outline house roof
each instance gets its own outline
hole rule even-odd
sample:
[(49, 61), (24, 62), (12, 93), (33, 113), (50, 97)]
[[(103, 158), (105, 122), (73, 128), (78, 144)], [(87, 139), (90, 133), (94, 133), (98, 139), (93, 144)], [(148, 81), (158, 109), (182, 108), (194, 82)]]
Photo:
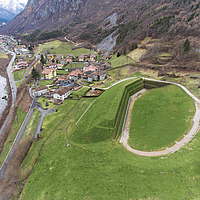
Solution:
[(100, 76), (104, 74), (106, 74), (106, 72), (104, 71), (96, 71), (98, 72), (93, 72), (92, 75)]
[(75, 57), (74, 54), (67, 54), (67, 58), (71, 57), (74, 58)]
[(79, 70), (75, 70), (77, 71), (74, 71), (68, 74), (68, 78), (70, 76), (76, 76), (76, 78), (79, 74), (82, 75), (82, 72)]
[(95, 66), (91, 65), (85, 69), (85, 73), (87, 71), (96, 71), (98, 68)]
[(27, 65), (27, 62), (26, 62), (20, 61), (22, 62), (17, 62), (17, 65)]
[(46, 86), (43, 87), (37, 88), (36, 87), (35, 91), (39, 91), (44, 90), (49, 88)]
[(58, 80), (59, 81), (63, 81), (67, 80), (66, 76), (64, 75), (63, 75), (59, 77)]
[(94, 53), (90, 53), (90, 57), (96, 57), (96, 54)]
[(52, 68), (47, 67), (43, 70), (42, 74), (50, 74), (52, 70), (53, 71), (57, 71), (56, 70)]
[(73, 88), (71, 87), (63, 87), (59, 88), (59, 89), (54, 92), (58, 94), (61, 96), (65, 94)]

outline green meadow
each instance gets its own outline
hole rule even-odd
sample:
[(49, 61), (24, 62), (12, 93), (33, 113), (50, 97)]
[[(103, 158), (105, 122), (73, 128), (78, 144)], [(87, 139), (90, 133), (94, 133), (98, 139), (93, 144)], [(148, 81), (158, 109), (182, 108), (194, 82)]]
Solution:
[(89, 54), (92, 52), (88, 49), (83, 48), (79, 48), (74, 50), (71, 49), (75, 46), (73, 45), (69, 45), (69, 43), (67, 42), (62, 42), (58, 40), (56, 40), (54, 41), (42, 44), (40, 44), (37, 50), (37, 54), (42, 53), (44, 52), (42, 51), (48, 51), (52, 54), (62, 54), (66, 57), (67, 54), (74, 54), (75, 56), (79, 56), (81, 54)]
[(27, 113), (22, 112), (20, 106), (17, 111), (17, 114), (13, 123), (11, 131), (8, 137), (6, 142), (5, 142), (3, 150), (0, 155), (0, 166), (2, 165), (12, 145), (19, 130), (25, 118)]
[[(21, 174), (26, 177), (31, 171), (20, 199), (43, 199), (47, 200), (54, 199), (127, 199), (172, 199), (176, 200), (189, 199), (198, 199), (200, 196), (200, 164), (199, 160), (200, 146), (200, 136), (198, 135), (189, 143), (182, 148), (178, 152), (162, 157), (145, 157), (137, 156), (127, 151), (119, 141), (115, 139), (113, 132), (114, 121), (116, 117), (122, 117), (115, 114), (119, 112), (120, 100), (124, 93), (124, 88), (131, 84), (137, 87), (136, 83), (140, 84), (140, 79), (136, 79), (123, 82), (105, 91), (92, 105), (76, 126), (75, 124), (83, 113), (94, 100), (94, 98), (83, 98), (80, 100), (66, 100), (62, 105), (57, 108), (57, 112), (45, 117), (41, 138), (34, 142), (24, 162), (21, 167)], [(71, 147), (66, 147), (67, 141)]]
[(23, 79), (24, 76), (26, 72), (26, 69), (21, 69), (21, 70), (13, 72), (13, 76), (15, 81), (19, 81), (19, 80)]
[(196, 109), (195, 107), (194, 100), (187, 95), (180, 87), (174, 85), (171, 85), (161, 88), (154, 89), (146, 91), (142, 96), (137, 99), (134, 103), (132, 111), (132, 118), (130, 126), (130, 131), (129, 138), (128, 142), (131, 147), (135, 149), (148, 151), (157, 150), (170, 146), (174, 145), (176, 140), (180, 140), (183, 136), (188, 133), (192, 125), (192, 120), (195, 114)]

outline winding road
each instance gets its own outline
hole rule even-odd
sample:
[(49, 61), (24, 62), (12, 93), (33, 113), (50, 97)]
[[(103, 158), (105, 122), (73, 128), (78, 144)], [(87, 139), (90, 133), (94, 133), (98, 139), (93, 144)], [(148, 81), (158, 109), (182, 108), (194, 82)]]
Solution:
[(14, 82), (17, 83), (18, 83), (24, 80), (25, 80), (25, 79), (29, 72), (31, 68), (39, 59), (39, 55), (35, 55), (36, 58), (35, 61), (33, 61), (27, 69), (27, 70), (24, 76), (21, 80), (17, 81)]

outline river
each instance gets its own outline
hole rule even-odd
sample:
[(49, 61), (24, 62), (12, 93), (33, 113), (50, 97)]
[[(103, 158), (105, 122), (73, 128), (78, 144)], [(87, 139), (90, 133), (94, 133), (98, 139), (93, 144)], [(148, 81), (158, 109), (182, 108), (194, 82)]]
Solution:
[(0, 76), (0, 118), (2, 114), (2, 113), (7, 105), (7, 100), (1, 98), (5, 96), (8, 97), (8, 94), (6, 89), (7, 83), (7, 79), (4, 77)]

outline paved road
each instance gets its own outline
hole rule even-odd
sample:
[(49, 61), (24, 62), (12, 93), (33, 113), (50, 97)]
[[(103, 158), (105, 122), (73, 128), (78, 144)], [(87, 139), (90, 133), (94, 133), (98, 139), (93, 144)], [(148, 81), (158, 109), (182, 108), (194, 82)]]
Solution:
[[(131, 148), (128, 144), (129, 135), (130, 117), (131, 111), (130, 113), (131, 107), (130, 107), (128, 112), (129, 112), (127, 119), (125, 122), (125, 128), (123, 131), (121, 141), (126, 149), (131, 152), (137, 155), (144, 156), (160, 156), (168, 154), (173, 153), (176, 151), (177, 151), (186, 144), (199, 132), (200, 128), (200, 100), (190, 92), (183, 86), (179, 84), (171, 82), (159, 81), (157, 82), (161, 82), (170, 83), (176, 85), (180, 87), (190, 96), (195, 100), (196, 112), (194, 117), (193, 120), (194, 123), (192, 128), (188, 134), (183, 136), (185, 137), (180, 141), (179, 142), (175, 141), (176, 144), (171, 147), (161, 151), (150, 151), (152, 152), (141, 151)], [(156, 81), (157, 80), (144, 78), (144, 79)], [(133, 102), (134, 102), (134, 97), (135, 96), (131, 97)]]
[(36, 103), (34, 99), (28, 113), (27, 114), (25, 120), (23, 122), (22, 126), (21, 126), (15, 139), (12, 146), (11, 146), (10, 150), (7, 155), (6, 159), (5, 159), (3, 164), (1, 168), (0, 169), (0, 181), (1, 181), (7, 168), (7, 166), (10, 160), (13, 156), (23, 135), (24, 132), (29, 122), (33, 112), (36, 105)]
[(39, 122), (34, 136), (33, 139), (37, 139), (37, 135), (41, 133), (41, 130), (42, 126), (45, 116), (46, 116), (54, 112), (55, 112), (55, 110), (51, 108), (47, 110), (44, 110), (42, 107), (38, 106), (40, 107), (37, 106), (38, 109), (41, 113), (40, 121)]
[[(12, 97), (12, 107), (13, 107), (16, 100), (17, 90), (15, 83), (13, 78), (11, 68), (12, 70), (12, 65), (15, 59), (16, 55), (15, 53), (9, 51), (13, 56), (7, 68), (7, 72), (8, 76), (11, 89)], [(5, 124), (6, 124), (11, 114), (11, 111), (10, 111), (5, 121), (0, 130), (0, 135), (4, 134), (3, 133), (4, 127), (5, 129)]]
[(24, 80), (25, 80), (25, 79), (29, 72), (31, 67), (39, 60), (39, 55), (34, 56), (36, 57), (36, 58), (27, 69), (27, 70), (24, 76), (21, 80), (17, 81), (14, 82), (16, 83), (20, 82)]

